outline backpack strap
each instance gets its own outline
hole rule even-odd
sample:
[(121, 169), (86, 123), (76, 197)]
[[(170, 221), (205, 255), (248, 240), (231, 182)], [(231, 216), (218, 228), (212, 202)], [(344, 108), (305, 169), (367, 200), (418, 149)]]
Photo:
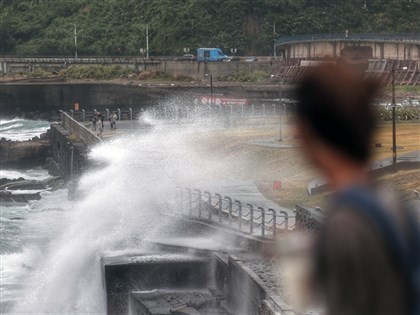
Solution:
[(402, 274), (405, 279), (408, 286), (408, 292), (410, 292), (410, 301), (412, 305), (413, 314), (420, 315), (420, 261), (419, 257), (420, 253), (420, 235), (417, 224), (409, 210), (405, 212), (408, 228), (407, 235), (410, 236), (406, 239), (393, 221), (393, 220), (379, 200), (373, 193), (364, 187), (352, 187), (340, 195), (335, 201), (335, 206), (347, 205), (351, 206), (351, 210), (368, 219), (378, 230), (384, 239), (391, 258), (397, 267), (401, 270)]

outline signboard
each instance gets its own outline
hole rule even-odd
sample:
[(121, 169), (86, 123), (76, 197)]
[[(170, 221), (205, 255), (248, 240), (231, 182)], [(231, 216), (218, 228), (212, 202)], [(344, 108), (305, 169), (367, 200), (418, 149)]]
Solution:
[(213, 101), (212, 103), (211, 96), (201, 96), (200, 98), (196, 100), (196, 103), (204, 105), (211, 105), (211, 104), (219, 106), (244, 106), (249, 105), (249, 101), (246, 99), (234, 98), (230, 98), (217, 96), (213, 96)]
[(75, 111), (79, 111), (80, 107), (79, 103), (74, 103), (74, 109)]

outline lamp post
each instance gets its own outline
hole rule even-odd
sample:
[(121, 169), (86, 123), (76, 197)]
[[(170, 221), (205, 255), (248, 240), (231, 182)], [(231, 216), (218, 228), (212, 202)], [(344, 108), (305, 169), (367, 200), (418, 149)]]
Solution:
[[(283, 140), (282, 124), (282, 120), (283, 114), (282, 116), (281, 110), (279, 111), (280, 117), (280, 121), (279, 119), (280, 124), (279, 129), (279, 142), (282, 142)], [(283, 84), (282, 80), (280, 80), (279, 87), (279, 103), (281, 107), (282, 105), (282, 84)]]
[(77, 48), (77, 27), (75, 23), (73, 24), (74, 28), (74, 35), (75, 51), (75, 59), (79, 58), (78, 57)]
[(212, 107), (213, 105), (213, 79), (211, 74), (209, 75), (210, 74), (205, 74), (205, 77), (209, 77), (210, 79), (210, 94), (211, 98), (210, 103)]
[(407, 67), (400, 68), (395, 70), (394, 63), (391, 70), (392, 97), (392, 142), (393, 160), (392, 158), (393, 166), (393, 171), (396, 172), (397, 156), (396, 133), (396, 113), (395, 92), (395, 71), (402, 70), (407, 70)]
[(149, 28), (147, 23), (146, 28), (146, 58), (149, 59)]

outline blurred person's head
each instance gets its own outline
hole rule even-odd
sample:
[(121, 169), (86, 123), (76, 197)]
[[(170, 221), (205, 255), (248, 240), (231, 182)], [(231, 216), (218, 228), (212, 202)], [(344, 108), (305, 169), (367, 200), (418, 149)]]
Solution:
[(309, 157), (329, 178), (334, 186), (339, 186), (352, 179), (359, 180), (365, 175), (364, 171), (370, 160), (372, 138), (374, 133), (375, 125), (375, 116), (371, 103), (377, 92), (379, 86), (378, 81), (366, 80), (357, 72), (343, 65), (326, 64), (308, 70), (302, 79), (297, 90), (298, 102), (297, 108), (298, 126), (305, 151)]

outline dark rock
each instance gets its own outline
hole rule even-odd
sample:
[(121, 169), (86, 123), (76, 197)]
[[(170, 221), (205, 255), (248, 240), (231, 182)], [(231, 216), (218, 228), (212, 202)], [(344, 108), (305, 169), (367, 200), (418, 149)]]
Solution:
[(11, 202), (15, 203), (19, 202), (20, 203), (26, 203), (32, 200), (37, 200), (41, 199), (40, 193), (30, 194), (19, 194), (15, 195), (11, 194), (6, 194), (9, 192), (5, 191), (1, 191), (3, 192), (0, 192), (0, 202), (5, 203)]
[(0, 191), (0, 197), (8, 197), (12, 195), (13, 194), (9, 191)]
[(36, 137), (37, 139), (34, 138), (29, 141), (5, 141), (1, 140), (0, 145), (0, 161), (3, 167), (6, 166), (21, 166), (25, 167), (32, 166), (41, 166), (45, 164), (45, 160), (50, 154), (51, 145), (48, 139), (40, 139)]

